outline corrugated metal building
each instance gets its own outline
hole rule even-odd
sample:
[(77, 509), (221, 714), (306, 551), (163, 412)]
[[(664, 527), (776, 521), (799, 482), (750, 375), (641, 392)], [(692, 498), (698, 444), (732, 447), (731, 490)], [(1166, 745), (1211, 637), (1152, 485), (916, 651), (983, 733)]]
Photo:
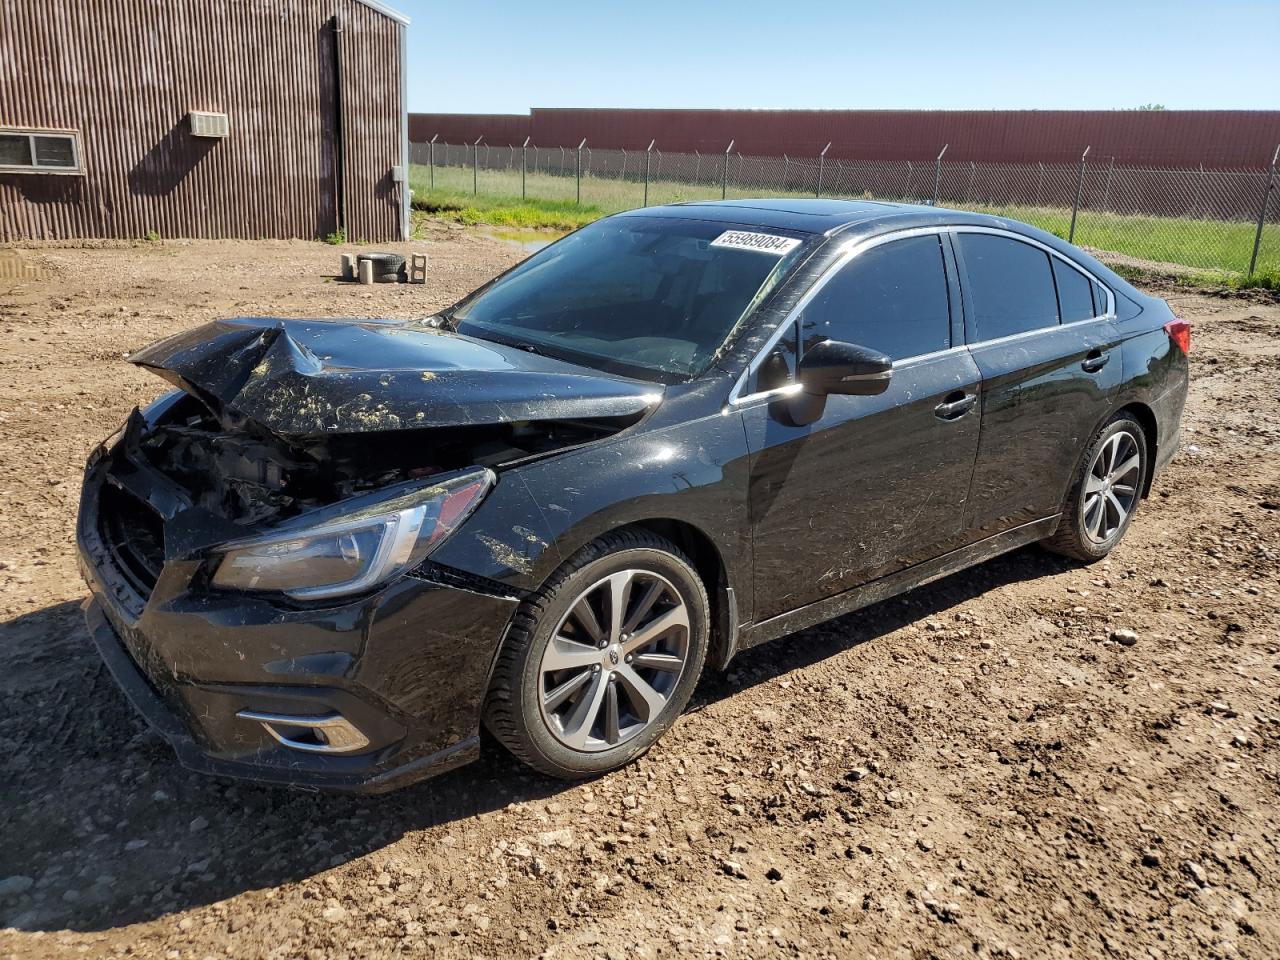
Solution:
[(407, 18), (376, 0), (0, 0), (0, 242), (91, 237), (286, 238), (316, 238), (343, 229), (349, 238), (370, 241), (408, 236), (408, 189), (403, 177), (408, 155), (404, 65)]
[(1092, 146), (1091, 155), (1162, 167), (1253, 168), (1265, 166), (1280, 139), (1280, 111), (1210, 110), (1201, 111), (931, 110), (758, 110), (534, 108), (529, 115), (411, 114), (410, 131), (413, 143), (426, 142), (437, 133), (444, 142), (471, 143), (481, 136), (490, 145), (520, 145), (527, 135), (537, 147), (575, 147), (584, 137), (594, 149), (643, 150), (652, 139), (663, 152), (722, 153), (732, 140), (737, 153), (760, 156), (814, 156), (829, 142), (828, 157), (867, 160), (932, 160), (946, 143), (950, 161), (1071, 163), (1078, 160), (1084, 147)]

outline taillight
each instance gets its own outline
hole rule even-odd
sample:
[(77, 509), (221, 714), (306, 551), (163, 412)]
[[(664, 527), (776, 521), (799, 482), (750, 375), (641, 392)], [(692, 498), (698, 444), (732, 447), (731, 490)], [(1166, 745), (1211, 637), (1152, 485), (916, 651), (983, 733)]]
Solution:
[(1185, 355), (1189, 354), (1191, 343), (1191, 328), (1188, 322), (1180, 319), (1176, 319), (1165, 324), (1164, 329), (1170, 338)]

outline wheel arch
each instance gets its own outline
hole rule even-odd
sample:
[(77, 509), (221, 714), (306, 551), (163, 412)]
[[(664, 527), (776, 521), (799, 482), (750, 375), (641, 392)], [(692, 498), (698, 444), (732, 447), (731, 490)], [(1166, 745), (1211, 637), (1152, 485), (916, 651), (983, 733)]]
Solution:
[(739, 616), (726, 562), (714, 540), (697, 526), (687, 521), (670, 518), (651, 518), (632, 521), (616, 529), (642, 529), (669, 540), (687, 555), (707, 591), (710, 608), (711, 633), (707, 659), (707, 664), (721, 670), (736, 651)]
[(1158, 432), (1158, 422), (1152, 408), (1143, 402), (1134, 400), (1126, 403), (1117, 410), (1117, 414), (1126, 413), (1132, 416), (1142, 428), (1147, 442), (1148, 467), (1142, 492), (1143, 499), (1149, 496), (1154, 476), (1154, 466), (1157, 462)]

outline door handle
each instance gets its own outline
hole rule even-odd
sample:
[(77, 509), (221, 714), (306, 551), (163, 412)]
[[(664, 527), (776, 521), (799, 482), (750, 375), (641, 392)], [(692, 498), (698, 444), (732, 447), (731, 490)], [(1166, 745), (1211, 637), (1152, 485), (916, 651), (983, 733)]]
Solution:
[(948, 399), (935, 407), (935, 415), (941, 420), (955, 420), (968, 413), (977, 404), (977, 395), (957, 392), (948, 395)]
[(1081, 368), (1087, 372), (1096, 372), (1102, 369), (1108, 362), (1110, 358), (1110, 353), (1095, 349), (1089, 352), (1084, 360), (1081, 364)]

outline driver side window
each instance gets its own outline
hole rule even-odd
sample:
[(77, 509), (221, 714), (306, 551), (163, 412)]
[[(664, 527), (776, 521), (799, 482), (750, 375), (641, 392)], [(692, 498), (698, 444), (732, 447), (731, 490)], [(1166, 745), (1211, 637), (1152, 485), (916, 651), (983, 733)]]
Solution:
[(800, 338), (805, 348), (828, 339), (853, 343), (884, 353), (896, 361), (950, 348), (951, 340), (949, 292), (939, 234), (899, 239), (876, 246), (856, 256), (825, 284), (803, 310), (800, 317)]

